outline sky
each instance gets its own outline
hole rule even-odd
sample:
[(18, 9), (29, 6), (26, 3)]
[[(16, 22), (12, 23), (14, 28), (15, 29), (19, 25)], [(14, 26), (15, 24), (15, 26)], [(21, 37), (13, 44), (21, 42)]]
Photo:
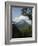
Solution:
[[(22, 8), (17, 7), (13, 7), (12, 10), (12, 21), (18, 22), (24, 18), (24, 20), (30, 24), (31, 24), (31, 22), (28, 18), (28, 17), (22, 15), (21, 12), (22, 14), (21, 10)], [(28, 14), (31, 10), (30, 11), (28, 7), (27, 12)], [(30, 9), (31, 9), (31, 8), (30, 7)]]
[[(22, 12), (21, 10), (23, 9), (19, 7), (13, 7), (12, 10), (12, 17), (15, 18), (16, 16), (20, 16)], [(31, 9), (32, 9), (31, 7), (29, 11), (29, 8), (27, 8), (27, 13), (29, 13), (30, 12), (31, 14)]]
[(21, 11), (22, 8), (20, 8), (16, 7), (17, 8), (13, 7), (15, 8), (12, 8), (12, 17), (15, 18), (16, 16), (20, 16), (22, 12)]

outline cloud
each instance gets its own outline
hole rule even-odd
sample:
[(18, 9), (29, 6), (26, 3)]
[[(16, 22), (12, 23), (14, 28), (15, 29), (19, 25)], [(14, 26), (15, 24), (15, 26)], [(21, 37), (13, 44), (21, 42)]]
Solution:
[(31, 24), (31, 19), (30, 21), (28, 16), (19, 15), (21, 16), (19, 16), (12, 19), (15, 23), (21, 22), (19, 21), (23, 20), (25, 21), (29, 24)]

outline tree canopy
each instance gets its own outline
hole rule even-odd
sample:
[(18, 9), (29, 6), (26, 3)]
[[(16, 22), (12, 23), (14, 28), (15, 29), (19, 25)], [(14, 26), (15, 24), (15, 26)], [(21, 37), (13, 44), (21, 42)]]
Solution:
[(32, 19), (32, 8), (24, 8), (20, 11), (22, 11), (22, 15), (27, 16), (28, 16), (31, 21)]

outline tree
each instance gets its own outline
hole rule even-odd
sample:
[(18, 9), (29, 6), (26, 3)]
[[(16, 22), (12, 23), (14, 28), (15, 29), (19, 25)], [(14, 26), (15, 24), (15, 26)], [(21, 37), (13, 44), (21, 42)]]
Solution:
[(24, 8), (20, 11), (22, 11), (22, 15), (27, 16), (28, 16), (31, 21), (32, 19), (32, 8)]

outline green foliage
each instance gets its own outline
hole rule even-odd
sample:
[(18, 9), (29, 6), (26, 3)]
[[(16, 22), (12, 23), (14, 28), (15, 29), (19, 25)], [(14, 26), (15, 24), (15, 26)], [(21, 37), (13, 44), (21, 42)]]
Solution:
[(30, 26), (26, 28), (22, 28), (18, 30), (20, 31), (16, 32), (15, 37), (18, 38), (27, 37), (31, 37), (32, 35), (32, 26)]
[(23, 28), (20, 30), (24, 38), (25, 37), (32, 36), (32, 26), (30, 26), (26, 28)]
[(20, 29), (20, 31), (25, 32), (31, 32), (32, 30), (32, 26), (31, 26), (24, 28)]
[(22, 15), (27, 16), (28, 16), (31, 21), (32, 19), (32, 9), (30, 13), (28, 10), (29, 14), (28, 12), (27, 14), (27, 8), (24, 8), (20, 11), (22, 11)]

